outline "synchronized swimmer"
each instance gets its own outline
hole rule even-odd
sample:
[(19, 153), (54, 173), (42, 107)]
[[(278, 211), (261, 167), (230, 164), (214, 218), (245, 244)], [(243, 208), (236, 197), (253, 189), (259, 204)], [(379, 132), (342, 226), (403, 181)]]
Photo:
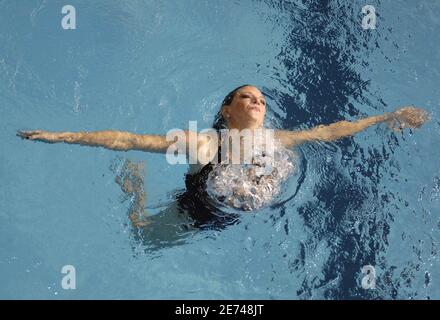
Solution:
[[(200, 162), (190, 166), (188, 187), (196, 185), (208, 191), (208, 195), (228, 206), (246, 210), (254, 210), (268, 204), (279, 191), (279, 184), (291, 170), (287, 170), (290, 159), (281, 157), (271, 163), (274, 167), (269, 174), (261, 174), (258, 170), (265, 166), (256, 157), (251, 165), (235, 167), (223, 164), (213, 165), (212, 161), (207, 164)], [(399, 131), (406, 128), (419, 128), (430, 118), (425, 110), (413, 107), (404, 107), (392, 112), (360, 119), (356, 121), (341, 121), (327, 125), (320, 125), (307, 130), (292, 131), (284, 130), (274, 130), (274, 138), (283, 150), (290, 150), (303, 143), (319, 141), (329, 142), (358, 133), (373, 125), (385, 122), (392, 130)], [(17, 135), (24, 139), (53, 143), (61, 142), (86, 146), (102, 147), (113, 150), (122, 151), (135, 150), (166, 154), (173, 142), (168, 140), (165, 135), (137, 134), (112, 130), (88, 132), (54, 132), (39, 130), (18, 131)], [(235, 129), (241, 132), (245, 130), (252, 132), (263, 128), (266, 111), (266, 99), (257, 87), (250, 85), (243, 85), (230, 92), (224, 99), (212, 127), (218, 131), (224, 129)], [(127, 194), (133, 195), (134, 204), (130, 219), (134, 227), (142, 227), (148, 224), (144, 214), (145, 196), (143, 189), (143, 179), (142, 168), (132, 163), (126, 163), (126, 168), (131, 174), (118, 176), (116, 180)], [(184, 149), (187, 158), (199, 159), (201, 154), (220, 156), (221, 151), (220, 142), (214, 144), (208, 134), (191, 132), (187, 130)], [(197, 148), (189, 148), (190, 143)]]

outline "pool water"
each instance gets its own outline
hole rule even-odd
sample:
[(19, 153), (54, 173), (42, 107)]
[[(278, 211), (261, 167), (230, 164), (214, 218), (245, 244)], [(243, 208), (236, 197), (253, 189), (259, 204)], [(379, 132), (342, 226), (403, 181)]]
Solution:
[[(440, 299), (440, 170), (437, 160), (440, 156), (439, 88), (440, 80), (440, 1), (369, 1), (376, 8), (377, 29), (362, 29), (364, 1), (177, 1), (105, 0), (68, 2), (76, 8), (77, 30), (65, 30), (61, 27), (63, 0), (0, 1), (0, 136), (2, 143), (0, 163), (0, 299)], [(47, 144), (21, 140), (14, 135), (18, 129), (42, 129), (52, 131), (88, 131), (110, 129), (142, 133), (165, 134), (170, 128), (188, 129), (188, 121), (197, 121), (199, 130), (210, 127), (222, 100), (231, 89), (248, 82), (261, 88), (268, 101), (267, 126), (295, 130), (394, 111), (399, 106), (416, 105), (430, 112), (432, 120), (419, 129), (395, 133), (380, 124), (351, 137), (328, 143), (307, 144), (297, 148), (301, 169), (284, 184), (280, 197), (271, 205), (241, 216), (223, 228), (184, 230), (179, 235), (154, 233), (158, 237), (154, 243), (134, 233), (128, 219), (131, 203), (114, 179), (126, 161), (145, 164), (144, 186), (147, 197), (147, 212), (157, 217), (174, 205), (174, 195), (184, 188), (186, 165), (169, 165), (163, 155), (136, 151), (122, 152), (63, 144)], [(76, 290), (62, 288), (62, 267), (71, 264), (76, 270)], [(375, 269), (375, 289), (364, 288), (364, 265)]]

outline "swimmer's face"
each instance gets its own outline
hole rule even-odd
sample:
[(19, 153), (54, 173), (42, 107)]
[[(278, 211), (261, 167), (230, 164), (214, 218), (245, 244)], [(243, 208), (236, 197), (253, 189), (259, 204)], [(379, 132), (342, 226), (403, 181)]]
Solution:
[(224, 105), (222, 109), (222, 113), (230, 128), (257, 128), (263, 126), (266, 109), (266, 99), (258, 88), (251, 86), (247, 86), (239, 89), (236, 93), (230, 105)]

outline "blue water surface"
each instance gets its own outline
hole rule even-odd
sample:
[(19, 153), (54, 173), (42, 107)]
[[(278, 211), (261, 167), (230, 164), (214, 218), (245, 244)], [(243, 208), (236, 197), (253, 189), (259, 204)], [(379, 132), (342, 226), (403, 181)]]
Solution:
[[(263, 1), (231, 1), (73, 0), (68, 3), (76, 8), (77, 30), (65, 30), (61, 27), (63, 0), (0, 0), (0, 180), (0, 299), (440, 299), (440, 167), (440, 123), (437, 116), (440, 105), (440, 1), (428, 0), (368, 1), (377, 11), (376, 29), (362, 29), (364, 1), (321, 0)], [(184, 184), (185, 165), (170, 166), (163, 155), (133, 151), (125, 152), (63, 144), (48, 144), (21, 140), (14, 135), (18, 129), (41, 129), (53, 131), (88, 131), (110, 129), (142, 133), (165, 134), (170, 128), (188, 128), (188, 121), (197, 120), (199, 129), (209, 128), (224, 96), (235, 87), (248, 82), (261, 88), (268, 100), (268, 126), (294, 130), (390, 112), (401, 106), (414, 105), (427, 109), (433, 119), (421, 128), (393, 134), (385, 125), (374, 126), (352, 137), (329, 143), (317, 143), (300, 146), (301, 170), (288, 184), (275, 205), (241, 217), (238, 222), (221, 230), (204, 230), (188, 234), (182, 241), (170, 242), (153, 250), (134, 237), (127, 217), (130, 204), (115, 181), (115, 170), (126, 160), (144, 164), (148, 209), (156, 214)], [(63, 290), (61, 268), (72, 264), (76, 271), (76, 290)], [(376, 273), (376, 289), (362, 288), (362, 266), (374, 266)]]

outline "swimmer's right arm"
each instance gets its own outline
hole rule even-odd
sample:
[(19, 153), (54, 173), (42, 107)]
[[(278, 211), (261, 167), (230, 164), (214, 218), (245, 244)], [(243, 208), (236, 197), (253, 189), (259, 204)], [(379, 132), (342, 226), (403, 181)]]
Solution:
[(171, 141), (167, 141), (166, 136), (158, 135), (144, 135), (121, 131), (108, 130), (89, 132), (53, 132), (41, 130), (33, 130), (31, 131), (18, 131), (16, 135), (24, 139), (25, 139), (50, 143), (60, 143), (77, 144), (85, 146), (101, 147), (112, 150), (123, 151), (135, 150), (158, 153), (166, 153), (169, 146), (175, 142)]
[[(48, 143), (58, 143), (77, 144), (85, 146), (101, 147), (112, 150), (123, 151), (134, 150), (157, 153), (162, 153), (173, 152), (177, 149), (182, 151), (191, 153), (191, 157), (197, 159), (198, 152), (205, 152), (215, 154), (210, 148), (203, 148), (207, 146), (212, 147), (211, 140), (208, 136), (190, 131), (185, 131), (179, 130), (170, 132), (170, 138), (164, 135), (135, 134), (129, 132), (109, 130), (89, 132), (53, 132), (41, 130), (34, 130), (30, 131), (18, 131), (16, 136), (29, 140), (40, 141)], [(197, 139), (196, 148), (188, 148), (188, 142)], [(172, 144), (173, 148), (169, 148)]]

